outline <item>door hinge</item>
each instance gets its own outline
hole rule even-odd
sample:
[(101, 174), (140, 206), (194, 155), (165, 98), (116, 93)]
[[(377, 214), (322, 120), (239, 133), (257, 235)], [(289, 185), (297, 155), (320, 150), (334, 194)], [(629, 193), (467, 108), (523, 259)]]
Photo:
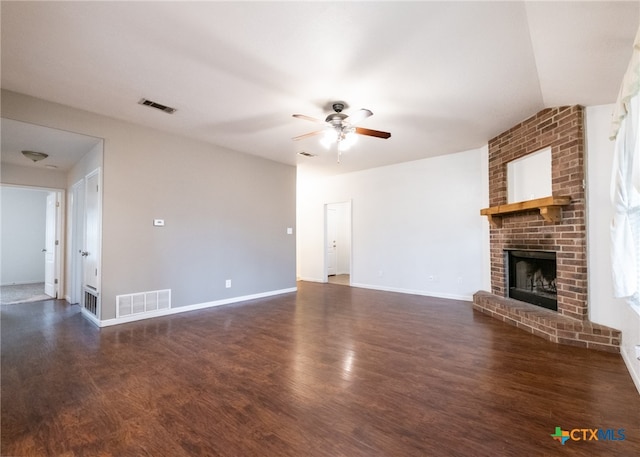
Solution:
[(97, 267), (95, 270), (95, 276), (99, 275), (98, 274)]
[(58, 279), (55, 279), (54, 282), (54, 284), (58, 284)]
[(60, 245), (59, 244), (59, 240), (56, 240), (55, 243), (56, 246)]
[(56, 201), (56, 207), (60, 207), (60, 202), (58, 201)]
[(96, 185), (96, 192), (99, 192), (99, 187), (100, 186)]

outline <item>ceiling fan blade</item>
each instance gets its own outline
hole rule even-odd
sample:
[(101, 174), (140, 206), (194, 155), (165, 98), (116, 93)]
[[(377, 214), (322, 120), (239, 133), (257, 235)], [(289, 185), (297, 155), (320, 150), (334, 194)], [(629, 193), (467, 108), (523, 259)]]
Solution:
[(355, 133), (363, 135), (371, 136), (386, 139), (392, 136), (389, 132), (385, 132), (376, 130), (369, 129), (358, 127), (356, 127), (355, 132)]
[(293, 114), (292, 116), (299, 119), (302, 119), (318, 123), (324, 123), (324, 121), (313, 118), (312, 117), (301, 114)]
[(299, 140), (314, 136), (320, 134), (324, 132), (324, 130), (319, 130), (321, 131), (316, 131), (312, 132), (297, 136), (292, 138), (292, 140), (296, 141)]
[(373, 115), (373, 114), (370, 110), (366, 109), (361, 109), (355, 113), (351, 115), (346, 119), (351, 125), (355, 125), (365, 119)]

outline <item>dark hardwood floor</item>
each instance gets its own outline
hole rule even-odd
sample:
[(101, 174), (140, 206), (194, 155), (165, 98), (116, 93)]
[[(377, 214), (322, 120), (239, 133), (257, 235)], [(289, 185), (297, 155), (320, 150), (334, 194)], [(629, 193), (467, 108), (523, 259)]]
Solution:
[[(297, 293), (99, 329), (81, 317), (78, 307), (58, 301), (2, 306), (1, 456), (297, 456), (640, 456), (640, 397), (620, 356), (550, 343), (471, 310), (471, 303), (322, 284), (301, 282)], [(550, 437), (556, 429), (624, 429), (624, 440), (569, 441), (564, 445)]]

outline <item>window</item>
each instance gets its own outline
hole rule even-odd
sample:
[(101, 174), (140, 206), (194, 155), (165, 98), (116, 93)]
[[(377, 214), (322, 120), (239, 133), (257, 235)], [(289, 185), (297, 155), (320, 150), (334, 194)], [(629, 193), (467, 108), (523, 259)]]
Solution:
[(612, 268), (613, 274), (614, 296), (622, 298), (628, 298), (636, 310), (640, 313), (640, 95), (636, 94), (625, 103), (626, 115), (622, 121), (616, 138), (614, 164), (612, 172), (611, 197), (614, 208), (614, 218), (612, 226)]
[[(640, 286), (640, 206), (637, 206), (629, 212), (629, 219), (631, 227), (635, 250), (636, 272), (636, 284)], [(631, 298), (631, 303), (639, 314), (640, 312), (640, 287), (636, 287), (636, 291)]]

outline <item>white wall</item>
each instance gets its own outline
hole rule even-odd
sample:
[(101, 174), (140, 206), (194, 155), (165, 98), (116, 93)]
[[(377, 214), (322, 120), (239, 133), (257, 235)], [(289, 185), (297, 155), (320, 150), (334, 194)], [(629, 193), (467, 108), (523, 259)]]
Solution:
[(0, 181), (4, 184), (9, 184), (47, 188), (56, 189), (64, 189), (66, 186), (66, 175), (63, 171), (39, 168), (21, 166), (12, 164), (3, 164), (0, 170)]
[(67, 173), (66, 182), (66, 188), (71, 188), (76, 183), (87, 176), (88, 174), (101, 167), (103, 162), (103, 151), (104, 147), (103, 140), (97, 144), (82, 157), (79, 162), (75, 164), (71, 170)]
[(43, 249), (45, 245), (46, 200), (49, 191), (6, 186), (0, 186), (1, 206), (0, 273), (0, 284), (4, 285), (19, 284), (26, 284), (44, 282), (45, 276)]
[(613, 105), (586, 107), (586, 122), (587, 216), (589, 308), (589, 317), (591, 321), (621, 330), (622, 334), (621, 353), (639, 391), (640, 391), (640, 361), (636, 359), (634, 346), (640, 344), (640, 317), (625, 300), (613, 298), (612, 273), (610, 255), (610, 225), (613, 215), (613, 210), (610, 198), (610, 188), (614, 143), (608, 139), (613, 109)]
[(352, 200), (352, 248), (351, 283), (355, 286), (469, 300), (477, 290), (490, 288), (484, 270), (489, 267), (485, 247), (489, 243), (486, 223), (478, 212), (488, 201), (486, 179), (482, 176), (486, 169), (486, 148), (331, 177), (317, 176), (302, 168), (298, 172), (298, 275), (302, 280), (323, 281), (324, 263), (323, 231), (324, 204)]

